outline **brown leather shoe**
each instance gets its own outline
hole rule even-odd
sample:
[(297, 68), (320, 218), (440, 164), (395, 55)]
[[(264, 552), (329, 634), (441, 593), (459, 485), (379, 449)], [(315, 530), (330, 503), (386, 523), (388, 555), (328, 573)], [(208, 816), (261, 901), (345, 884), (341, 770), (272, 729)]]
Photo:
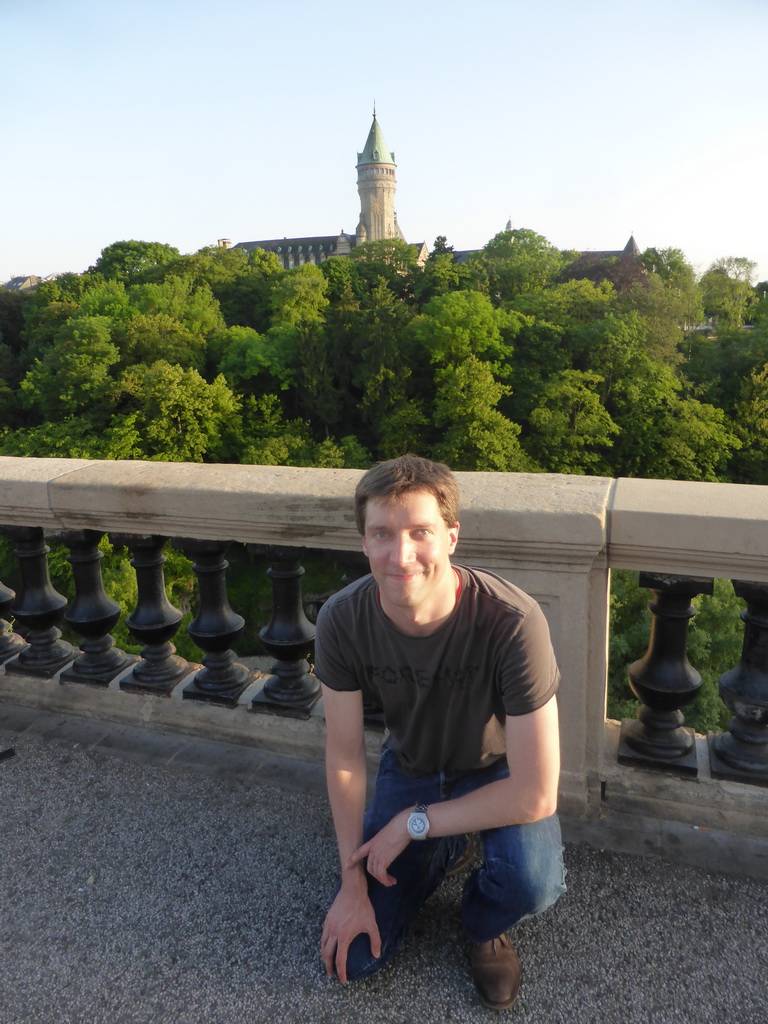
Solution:
[(507, 935), (503, 933), (500, 937), (481, 944), (473, 944), (470, 955), (471, 974), (481, 1000), (485, 1006), (495, 1010), (502, 1010), (512, 1006), (518, 994), (520, 985), (520, 965), (517, 953)]
[(446, 872), (446, 878), (452, 877), (466, 868), (473, 859), (477, 851), (477, 844), (474, 834), (470, 834), (468, 838), (466, 847), (463, 851), (449, 866)]

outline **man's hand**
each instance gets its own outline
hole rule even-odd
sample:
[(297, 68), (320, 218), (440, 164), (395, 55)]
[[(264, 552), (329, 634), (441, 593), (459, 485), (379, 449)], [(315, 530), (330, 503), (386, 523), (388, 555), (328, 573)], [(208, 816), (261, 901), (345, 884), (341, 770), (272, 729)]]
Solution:
[(353, 867), (367, 857), (367, 872), (385, 886), (396, 885), (396, 879), (388, 873), (389, 866), (408, 845), (411, 840), (406, 826), (409, 810), (399, 813), (370, 840), (358, 848), (349, 859), (347, 867)]
[(362, 884), (343, 884), (326, 917), (321, 942), (322, 958), (328, 975), (333, 977), (334, 969), (342, 985), (347, 983), (347, 954), (349, 946), (356, 936), (363, 933), (368, 935), (373, 956), (378, 958), (381, 953), (381, 941), (373, 908), (367, 893), (367, 887), (364, 876), (360, 873)]

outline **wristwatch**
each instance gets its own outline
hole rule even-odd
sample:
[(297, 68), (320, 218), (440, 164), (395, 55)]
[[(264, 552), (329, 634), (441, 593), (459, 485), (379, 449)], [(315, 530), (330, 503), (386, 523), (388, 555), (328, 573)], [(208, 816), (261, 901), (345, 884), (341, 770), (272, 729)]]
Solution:
[(426, 812), (427, 806), (419, 803), (410, 814), (407, 820), (407, 831), (412, 839), (421, 840), (426, 839), (429, 831), (430, 824)]

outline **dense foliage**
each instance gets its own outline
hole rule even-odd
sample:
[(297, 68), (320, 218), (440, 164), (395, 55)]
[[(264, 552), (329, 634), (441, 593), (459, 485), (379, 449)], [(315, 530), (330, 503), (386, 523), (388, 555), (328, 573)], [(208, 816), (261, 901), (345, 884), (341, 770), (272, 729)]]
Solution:
[[(410, 450), (445, 461), (458, 470), (522, 471), (768, 483), (768, 285), (752, 286), (755, 265), (742, 258), (719, 259), (699, 280), (679, 249), (648, 250), (639, 257), (596, 259), (556, 249), (534, 231), (519, 229), (498, 234), (480, 251), (460, 261), (441, 235), (424, 267), (417, 266), (413, 248), (395, 239), (370, 242), (345, 256), (284, 271), (274, 254), (211, 247), (187, 256), (162, 243), (118, 242), (106, 248), (87, 273), (62, 275), (23, 297), (0, 289), (0, 423), (0, 454), (357, 467)], [(617, 618), (646, 599), (630, 595), (622, 578), (614, 594)], [(614, 629), (614, 657), (637, 657), (643, 652), (626, 650), (632, 628)], [(622, 684), (615, 670), (612, 694), (620, 702)]]
[[(413, 249), (396, 239), (371, 242), (346, 256), (285, 271), (271, 253), (212, 248), (187, 256), (161, 243), (120, 242), (106, 248), (89, 272), (44, 283), (28, 298), (0, 291), (0, 341), (3, 353), (1, 454), (366, 467), (372, 460), (414, 449), (462, 470), (514, 470), (764, 482), (768, 408), (768, 303), (749, 282), (755, 266), (744, 259), (721, 259), (698, 281), (679, 250), (648, 250), (642, 257), (595, 261), (556, 249), (532, 230), (503, 231), (477, 253), (460, 262), (442, 237), (424, 267), (417, 266)], [(718, 330), (696, 330), (706, 314)]]

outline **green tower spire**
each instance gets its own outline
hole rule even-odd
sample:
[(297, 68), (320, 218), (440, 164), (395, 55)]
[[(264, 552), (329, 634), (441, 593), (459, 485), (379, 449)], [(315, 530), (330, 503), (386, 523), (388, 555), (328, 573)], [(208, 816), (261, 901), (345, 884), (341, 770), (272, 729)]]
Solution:
[(395, 164), (394, 153), (390, 151), (384, 138), (383, 133), (378, 123), (374, 105), (373, 120), (372, 125), (363, 151), (358, 153), (358, 165), (377, 163)]

